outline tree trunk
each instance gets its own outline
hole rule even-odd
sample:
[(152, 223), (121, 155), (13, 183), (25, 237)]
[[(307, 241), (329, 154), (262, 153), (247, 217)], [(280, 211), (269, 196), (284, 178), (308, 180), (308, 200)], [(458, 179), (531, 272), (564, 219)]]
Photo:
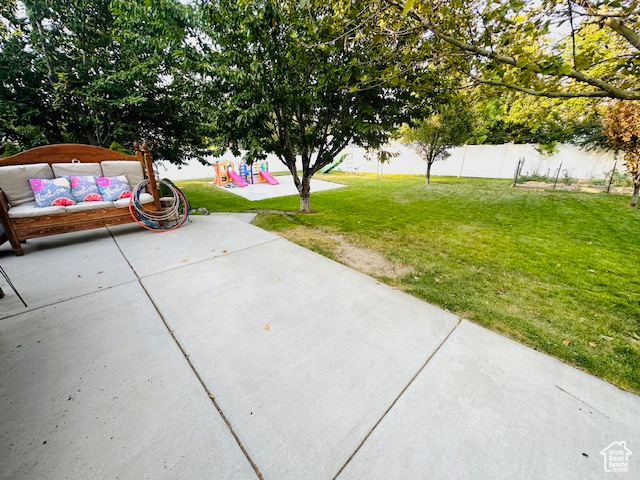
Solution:
[(311, 213), (310, 206), (310, 178), (303, 174), (299, 188), (300, 198), (300, 213)]
[(637, 205), (638, 199), (640, 192), (640, 182), (636, 181), (635, 183), (634, 181), (634, 187), (633, 194), (632, 198), (630, 202), (630, 206), (634, 207)]
[(429, 161), (427, 165), (426, 180), (425, 184), (430, 184), (430, 178), (431, 172), (430, 174), (432, 163), (430, 162)]

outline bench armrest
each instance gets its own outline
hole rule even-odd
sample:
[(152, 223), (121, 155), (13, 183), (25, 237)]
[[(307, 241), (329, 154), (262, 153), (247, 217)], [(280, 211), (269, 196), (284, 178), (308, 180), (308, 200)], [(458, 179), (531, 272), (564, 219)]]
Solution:
[(11, 245), (16, 255), (22, 255), (24, 254), (18, 237), (14, 229), (8, 213), (9, 209), (9, 205), (6, 196), (0, 188), (0, 222)]
[(9, 205), (6, 196), (0, 187), (0, 213), (0, 218), (4, 217), (3, 213), (7, 215), (6, 216), (8, 219), (8, 215)]

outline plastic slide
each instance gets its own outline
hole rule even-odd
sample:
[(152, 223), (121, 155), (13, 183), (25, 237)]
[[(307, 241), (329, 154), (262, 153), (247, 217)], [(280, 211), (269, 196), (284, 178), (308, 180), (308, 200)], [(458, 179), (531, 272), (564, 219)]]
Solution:
[(260, 171), (260, 174), (266, 182), (267, 182), (271, 185), (275, 185), (279, 184), (279, 181), (274, 178), (268, 171)]
[(246, 187), (248, 184), (245, 180), (240, 177), (236, 172), (230, 169), (228, 171), (229, 176), (233, 181), (235, 184), (241, 187)]
[(337, 159), (339, 160), (337, 160), (325, 167), (320, 170), (323, 174), (331, 172), (334, 169), (338, 166), (346, 159), (347, 156), (348, 155), (344, 154)]

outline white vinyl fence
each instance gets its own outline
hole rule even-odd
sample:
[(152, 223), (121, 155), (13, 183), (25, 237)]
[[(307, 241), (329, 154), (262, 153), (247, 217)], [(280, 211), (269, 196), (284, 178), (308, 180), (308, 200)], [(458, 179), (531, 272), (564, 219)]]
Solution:
[[(447, 159), (435, 162), (432, 168), (432, 175), (470, 177), (501, 178), (512, 178), (519, 159), (524, 157), (525, 161), (521, 174), (536, 173), (553, 176), (561, 167), (561, 177), (566, 173), (569, 177), (582, 179), (603, 178), (613, 169), (615, 160), (613, 152), (604, 150), (587, 151), (573, 145), (559, 144), (557, 152), (551, 155), (541, 155), (532, 144), (505, 144), (501, 145), (467, 145), (450, 149), (450, 155)], [(375, 161), (366, 161), (364, 149), (356, 147), (350, 147), (344, 151), (350, 154), (339, 170), (350, 172), (375, 172), (391, 173), (424, 175), (426, 171), (426, 162), (422, 160), (412, 148), (398, 143), (391, 143), (386, 149), (399, 155), (380, 167)], [(622, 161), (618, 161), (616, 170), (621, 172), (625, 171)]]
[[(604, 150), (587, 151), (572, 145), (560, 144), (557, 152), (551, 155), (543, 155), (536, 151), (535, 146), (531, 144), (505, 144), (503, 145), (468, 145), (451, 149), (451, 155), (447, 159), (435, 162), (432, 168), (432, 175), (470, 177), (501, 178), (512, 178), (519, 159), (524, 157), (525, 161), (521, 174), (525, 175), (533, 173), (552, 176), (561, 168), (561, 175), (580, 179), (603, 178), (613, 169), (615, 160), (613, 152)], [(366, 150), (356, 146), (349, 146), (342, 152), (347, 154), (347, 159), (335, 170), (352, 173), (364, 172), (368, 173), (424, 175), (426, 171), (426, 162), (411, 148), (398, 142), (393, 142), (384, 148), (398, 155), (383, 165), (374, 160), (366, 160)], [(203, 166), (198, 161), (193, 161), (188, 165), (181, 168), (168, 164), (159, 169), (160, 178), (166, 177), (176, 180), (213, 177), (213, 167)], [(286, 171), (286, 167), (273, 155), (269, 155), (269, 170), (273, 172)], [(229, 152), (219, 159), (211, 158), (212, 162), (222, 160), (240, 161)], [(625, 172), (623, 162), (618, 160), (616, 171)]]

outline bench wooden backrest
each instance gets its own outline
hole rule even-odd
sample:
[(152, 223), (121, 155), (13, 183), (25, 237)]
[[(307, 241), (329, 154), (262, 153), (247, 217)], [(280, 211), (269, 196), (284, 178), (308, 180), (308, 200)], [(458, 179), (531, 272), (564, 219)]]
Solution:
[(74, 158), (83, 163), (99, 163), (105, 160), (137, 160), (141, 162), (143, 166), (143, 171), (145, 166), (142, 153), (135, 143), (136, 155), (128, 155), (97, 146), (78, 144), (53, 144), (34, 148), (6, 158), (0, 158), (0, 166), (19, 165), (41, 163), (70, 163)]

